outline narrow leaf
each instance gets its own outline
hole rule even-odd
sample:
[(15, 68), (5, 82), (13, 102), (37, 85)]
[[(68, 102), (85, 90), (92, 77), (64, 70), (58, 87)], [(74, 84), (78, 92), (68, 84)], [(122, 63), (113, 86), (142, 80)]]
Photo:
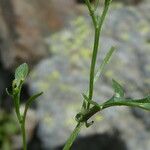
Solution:
[(26, 106), (29, 107), (33, 102), (35, 100), (44, 93), (42, 92), (39, 93), (34, 95), (29, 98), (26, 103)]
[(115, 97), (124, 97), (124, 91), (122, 87), (118, 82), (113, 79), (112, 81), (112, 85), (115, 93)]
[(99, 104), (96, 102), (92, 100), (88, 100), (90, 99), (83, 93), (82, 94), (83, 98), (89, 103), (95, 106), (99, 107)]
[(82, 94), (83, 98), (88, 102), (90, 101), (88, 97), (87, 98), (87, 94), (86, 96), (83, 92)]
[(16, 69), (15, 74), (15, 79), (19, 80), (23, 80), (27, 77), (29, 69), (28, 70), (28, 65), (25, 63), (22, 64)]
[(37, 98), (43, 94), (43, 92), (41, 92), (39, 93), (34, 95), (29, 98), (26, 103), (24, 113), (24, 117), (25, 119), (26, 115), (28, 109), (31, 105)]
[(104, 58), (104, 59), (101, 65), (100, 66), (100, 67), (97, 72), (94, 78), (94, 82), (98, 81), (97, 80), (100, 76), (103, 71), (105, 66), (109, 63), (111, 57), (115, 50), (115, 47), (111, 47), (110, 49)]

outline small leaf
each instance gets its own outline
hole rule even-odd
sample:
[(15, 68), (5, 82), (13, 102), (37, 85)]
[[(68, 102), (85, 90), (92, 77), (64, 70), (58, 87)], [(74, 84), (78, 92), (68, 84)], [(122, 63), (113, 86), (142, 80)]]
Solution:
[(29, 69), (28, 70), (28, 65), (25, 63), (22, 64), (16, 69), (15, 74), (15, 79), (19, 80), (23, 80), (27, 77)]
[(88, 102), (90, 101), (88, 97), (83, 93), (82, 94), (83, 98)]
[(100, 67), (97, 72), (94, 78), (94, 82), (98, 81), (97, 80), (100, 76), (103, 71), (105, 66), (109, 63), (111, 57), (115, 50), (115, 47), (111, 47), (110, 49), (104, 58), (104, 59), (101, 65), (100, 66)]
[(112, 84), (115, 94), (116, 95), (114, 96), (119, 98), (120, 97), (124, 97), (124, 91), (122, 87), (117, 81), (113, 80), (112, 81), (113, 83)]
[(24, 113), (24, 117), (25, 119), (26, 115), (28, 109), (34, 101), (35, 100), (44, 93), (42, 92), (39, 93), (34, 95), (29, 98), (26, 103)]
[(99, 107), (99, 104), (96, 102), (92, 100), (88, 100), (90, 99), (83, 93), (82, 94), (83, 98), (89, 103), (95, 106)]
[(42, 92), (39, 93), (34, 95), (29, 98), (26, 103), (26, 106), (29, 107), (33, 102), (35, 100), (44, 93)]

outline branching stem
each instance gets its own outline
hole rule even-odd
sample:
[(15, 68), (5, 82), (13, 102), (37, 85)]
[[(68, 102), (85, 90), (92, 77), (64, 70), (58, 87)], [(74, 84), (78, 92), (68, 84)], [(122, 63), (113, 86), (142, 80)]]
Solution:
[[(96, 21), (96, 26), (93, 27), (95, 27), (94, 30), (95, 28), (94, 44), (92, 57), (90, 71), (90, 75), (89, 90), (89, 100), (91, 101), (93, 97), (94, 84), (95, 68), (97, 57), (98, 50), (99, 46), (99, 41), (102, 28), (102, 26), (104, 22), (106, 15), (108, 11), (109, 5), (105, 5), (105, 6), (102, 13), (101, 18), (99, 15), (98, 19), (94, 14), (94, 18), (98, 21)], [(87, 109), (91, 108), (90, 107), (90, 103), (87, 104)]]
[[(85, 102), (84, 100), (82, 106), (81, 111), (85, 111), (86, 112), (81, 118), (83, 119), (79, 120), (78, 119), (78, 123), (71, 135), (67, 141), (65, 145), (63, 150), (69, 150), (71, 147), (78, 134), (79, 133), (81, 128), (84, 124), (84, 123), (87, 124), (87, 120), (91, 117), (96, 113), (99, 111), (101, 111), (101, 107), (93, 106), (91, 109), (90, 106), (93, 96), (94, 82), (95, 72), (95, 68), (96, 64), (97, 56), (99, 45), (100, 36), (102, 28), (103, 23), (105, 19), (109, 6), (111, 0), (105, 0), (105, 3), (103, 11), (101, 16), (97, 16), (96, 13), (95, 15), (96, 9), (93, 8), (91, 2), (89, 0), (85, 0), (85, 2), (89, 10), (90, 16), (91, 16), (94, 27), (94, 43), (92, 57), (90, 69), (89, 85), (88, 96), (89, 102)], [(109, 2), (109, 3), (106, 2), (110, 1)]]

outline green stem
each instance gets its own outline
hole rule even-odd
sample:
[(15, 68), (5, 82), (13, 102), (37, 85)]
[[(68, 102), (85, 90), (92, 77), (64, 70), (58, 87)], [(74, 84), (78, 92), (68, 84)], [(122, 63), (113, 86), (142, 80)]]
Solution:
[[(99, 41), (102, 28), (102, 26), (106, 17), (106, 15), (108, 11), (110, 3), (107, 4), (109, 5), (105, 5), (105, 6), (102, 13), (101, 17), (99, 17), (100, 19), (98, 23), (96, 22), (95, 30), (94, 45), (92, 57), (90, 71), (90, 75), (89, 90), (89, 100), (91, 101), (93, 97), (94, 83), (95, 72), (95, 68), (97, 56), (97, 54), (99, 46)], [(87, 109), (91, 108), (90, 107), (90, 103), (87, 104)], [(95, 15), (94, 18), (96, 19)]]
[(23, 146), (23, 150), (27, 150), (27, 146), (26, 143), (27, 145), (26, 138), (25, 123), (26, 114), (26, 110), (23, 116), (21, 116), (20, 109), (19, 110), (20, 102), (20, 98), (21, 86), (18, 93), (14, 98), (15, 99), (13, 99), (16, 111), (17, 118), (18, 118), (21, 130), (22, 140)]
[(25, 124), (25, 122), (23, 121), (20, 126), (21, 126), (22, 138), (23, 146), (23, 150), (27, 150), (27, 146), (26, 137)]
[(19, 100), (20, 98), (18, 94), (14, 94), (16, 95), (13, 95), (13, 103), (15, 107), (15, 110), (19, 123), (21, 123), (21, 119), (22, 121), (19, 108)]
[(112, 0), (110, 0), (108, 4), (106, 5), (105, 6), (103, 10), (102, 14), (99, 21), (100, 31), (102, 28), (102, 26), (106, 17), (108, 11), (111, 1)]
[[(89, 90), (89, 100), (91, 100), (93, 96), (93, 92), (94, 82), (95, 68), (97, 56), (98, 49), (99, 45), (100, 33), (100, 28), (99, 27), (95, 29), (95, 32), (94, 45), (92, 57), (90, 71), (90, 75)], [(88, 109), (89, 109), (90, 103), (88, 103), (87, 108)]]
[[(90, 69), (89, 90), (88, 97), (89, 95), (89, 100), (92, 101), (93, 95), (94, 82), (95, 72), (95, 68), (97, 57), (98, 50), (99, 44), (100, 35), (103, 23), (105, 19), (109, 6), (111, 0), (110, 0), (108, 4), (107, 4), (105, 0), (105, 4), (104, 9), (101, 16), (97, 17), (95, 14), (95, 10), (96, 12), (95, 8), (94, 10), (89, 0), (85, 0), (85, 2), (89, 10), (93, 23), (95, 31), (94, 39), (94, 43), (92, 57)], [(81, 128), (87, 120), (91, 117), (96, 113), (101, 110), (103, 109), (100, 107), (95, 106), (90, 109), (90, 102), (86, 103), (84, 100), (82, 105), (81, 112), (82, 110), (82, 109), (87, 110), (87, 112), (83, 117), (81, 121), (78, 121), (78, 123), (74, 130), (67, 141), (63, 149), (64, 150), (69, 150), (71, 147), (73, 143), (77, 137), (81, 129)]]
[(22, 117), (22, 120), (20, 124), (21, 128), (22, 140), (23, 146), (23, 150), (27, 150), (27, 146), (26, 133), (25, 125), (26, 113), (26, 108)]
[(69, 150), (71, 147), (73, 143), (77, 137), (80, 131), (82, 126), (83, 126), (84, 123), (80, 123), (82, 122), (78, 123), (74, 130), (68, 139), (63, 149), (64, 150)]

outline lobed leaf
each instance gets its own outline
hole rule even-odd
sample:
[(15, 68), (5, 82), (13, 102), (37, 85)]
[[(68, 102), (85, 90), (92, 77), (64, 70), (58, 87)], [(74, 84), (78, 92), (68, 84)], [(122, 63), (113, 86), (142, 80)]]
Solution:
[(147, 96), (147, 97), (140, 99), (135, 99), (137, 100), (131, 99), (121, 98), (113, 97), (109, 100), (103, 104), (102, 103), (103, 109), (106, 108), (113, 106), (125, 106), (136, 107), (150, 111), (150, 96)]

